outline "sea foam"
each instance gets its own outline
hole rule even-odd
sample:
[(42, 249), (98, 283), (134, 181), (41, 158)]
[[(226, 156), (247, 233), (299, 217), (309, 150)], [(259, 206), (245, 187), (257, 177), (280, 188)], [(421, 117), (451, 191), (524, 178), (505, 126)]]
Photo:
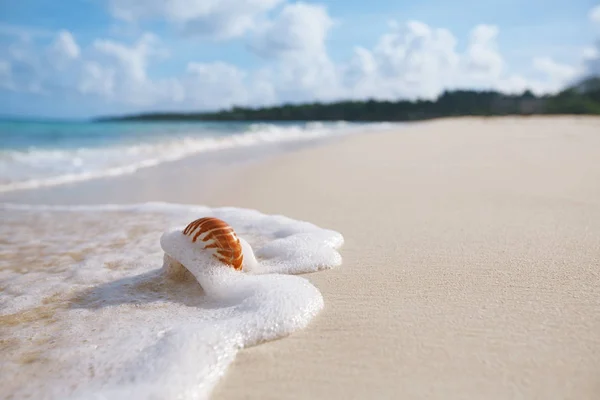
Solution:
[[(323, 307), (323, 296), (307, 279), (292, 275), (340, 266), (342, 260), (337, 250), (344, 244), (340, 233), (280, 215), (266, 215), (255, 210), (235, 208), (213, 208), (162, 203), (147, 203), (131, 205), (74, 206), (53, 207), (0, 204), (0, 215), (6, 223), (0, 229), (1, 238), (6, 242), (0, 267), (2, 335), (13, 347), (3, 351), (2, 375), (6, 383), (0, 392), (14, 397), (98, 399), (205, 399), (223, 375), (239, 349), (286, 336), (307, 326)], [(244, 273), (225, 266), (191, 243), (181, 232), (186, 224), (203, 215), (224, 219), (248, 245), (244, 248), (245, 266)]]

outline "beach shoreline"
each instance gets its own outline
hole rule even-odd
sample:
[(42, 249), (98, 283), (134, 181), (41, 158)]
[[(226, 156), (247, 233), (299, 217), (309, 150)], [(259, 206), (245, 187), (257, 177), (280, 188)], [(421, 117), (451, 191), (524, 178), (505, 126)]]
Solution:
[(478, 118), (467, 117), (415, 123), (398, 131), (342, 137), (327, 143), (220, 170), (214, 180), (196, 183), (195, 158), (138, 172), (130, 177), (37, 192), (8, 193), (0, 196), (0, 202), (67, 204), (155, 201), (247, 208), (306, 221), (340, 232), (345, 238), (341, 267), (304, 275), (324, 296), (324, 308), (308, 327), (285, 338), (242, 350), (213, 391), (212, 399), (402, 398), (413, 399), (511, 398), (594, 399), (600, 392), (600, 286), (597, 269), (600, 264), (600, 117), (532, 117)]
[[(331, 145), (281, 157), (246, 170), (238, 179), (245, 185), (222, 188), (209, 202), (227, 201), (307, 220), (340, 231), (345, 237), (342, 267), (306, 276), (323, 293), (326, 308), (308, 328), (286, 339), (242, 351), (214, 392), (213, 399), (266, 398), (335, 398), (360, 399), (370, 398), (443, 399), (475, 398), (504, 399), (508, 398), (593, 399), (600, 393), (599, 313), (600, 284), (596, 278), (600, 257), (600, 170), (596, 160), (600, 146), (600, 119), (587, 117), (461, 118), (419, 123), (400, 132), (348, 138)], [(266, 195), (272, 188), (278, 189), (277, 195)]]

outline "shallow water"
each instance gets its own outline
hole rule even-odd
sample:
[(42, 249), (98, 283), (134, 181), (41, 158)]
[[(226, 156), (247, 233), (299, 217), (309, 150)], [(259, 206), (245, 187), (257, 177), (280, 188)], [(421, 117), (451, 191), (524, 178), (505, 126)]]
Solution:
[[(321, 309), (323, 302), (320, 292), (304, 278), (290, 275), (335, 267), (342, 263), (337, 249), (343, 244), (343, 235), (309, 223), (237, 208), (212, 208), (162, 203), (69, 207), (24, 206), (0, 204), (0, 286), (2, 290), (0, 297), (0, 373), (4, 383), (0, 391), (5, 398), (23, 398), (29, 396), (37, 399), (92, 398), (206, 398), (240, 348), (285, 336), (306, 326)], [(205, 253), (195, 248), (189, 249), (178, 235), (181, 227), (199, 217), (209, 215), (225, 219), (252, 247), (260, 266), (253, 271), (238, 272), (198, 256)], [(164, 264), (163, 243), (190, 269), (178, 274)]]
[(191, 122), (148, 123), (134, 122), (96, 123), (84, 122), (0, 121), (0, 193), (55, 186), (101, 178), (131, 174), (139, 170), (195, 155), (219, 152), (229, 149), (238, 149), (283, 143), (299, 143), (341, 136), (353, 133), (390, 128), (391, 124), (351, 124), (343, 122), (326, 123), (314, 122), (303, 123)]

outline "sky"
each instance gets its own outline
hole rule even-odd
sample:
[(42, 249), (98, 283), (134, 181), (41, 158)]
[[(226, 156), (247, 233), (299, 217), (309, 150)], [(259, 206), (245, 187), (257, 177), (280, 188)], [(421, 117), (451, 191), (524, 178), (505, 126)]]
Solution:
[(278, 104), (349, 99), (432, 99), (447, 89), (493, 89), (508, 93), (520, 93), (528, 89), (538, 94), (553, 93), (582, 77), (600, 73), (600, 3), (596, 0), (434, 0), (430, 1), (370, 0), (321, 0), (311, 1), (265, 0), (0, 0), (0, 115), (75, 118), (154, 111), (187, 111), (214, 110), (236, 106), (265, 106)]

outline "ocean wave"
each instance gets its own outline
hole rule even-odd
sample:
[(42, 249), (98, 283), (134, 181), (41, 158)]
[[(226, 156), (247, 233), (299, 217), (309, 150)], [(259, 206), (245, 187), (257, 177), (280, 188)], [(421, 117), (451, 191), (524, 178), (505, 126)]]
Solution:
[[(3, 334), (10, 345), (3, 354), (6, 360), (4, 394), (16, 398), (63, 399), (129, 399), (133, 398), (206, 399), (240, 349), (287, 336), (306, 327), (321, 310), (324, 304), (321, 292), (306, 279), (295, 275), (341, 266), (342, 260), (338, 250), (345, 240), (340, 233), (281, 215), (268, 215), (255, 210), (229, 207), (211, 208), (203, 206), (154, 202), (128, 205), (111, 204), (88, 206), (44, 206), (0, 203), (0, 239), (4, 244), (0, 261), (0, 318), (3, 322)], [(182, 227), (201, 216), (212, 216), (226, 220), (251, 247), (256, 263), (250, 271), (241, 272), (215, 262), (210, 255), (194, 245), (181, 233)], [(173, 274), (173, 261), (185, 265), (190, 274)]]
[[(84, 181), (97, 178), (111, 177), (134, 173), (138, 170), (181, 159), (197, 154), (235, 148), (277, 143), (308, 141), (368, 130), (388, 128), (390, 124), (380, 124), (358, 125), (341, 122), (332, 124), (314, 122), (301, 125), (281, 125), (258, 123), (246, 125), (243, 131), (213, 134), (207, 132), (158, 136), (154, 133), (143, 143), (112, 144), (107, 146), (70, 148), (65, 149), (31, 148), (24, 150), (5, 150), (0, 152), (0, 193), (18, 190), (24, 190)], [(138, 136), (137, 141), (145, 138)]]

